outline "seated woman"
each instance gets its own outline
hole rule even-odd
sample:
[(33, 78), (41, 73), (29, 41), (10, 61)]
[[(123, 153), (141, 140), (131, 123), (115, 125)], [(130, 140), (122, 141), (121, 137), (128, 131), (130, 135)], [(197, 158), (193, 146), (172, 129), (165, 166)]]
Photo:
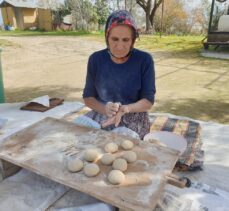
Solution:
[(155, 90), (155, 77), (154, 64), (151, 55), (143, 51), (134, 48), (135, 41), (138, 36), (138, 31), (132, 16), (128, 11), (120, 10), (112, 13), (107, 20), (105, 30), (105, 36), (107, 48), (94, 53), (90, 57), (88, 63), (86, 81), (85, 87), (83, 93), (83, 98), (86, 106), (87, 106), (93, 110), (85, 115), (102, 125), (103, 129), (108, 130), (112, 130), (116, 127), (124, 126), (136, 132), (141, 140), (150, 131), (150, 124), (147, 111), (151, 108), (154, 103)]

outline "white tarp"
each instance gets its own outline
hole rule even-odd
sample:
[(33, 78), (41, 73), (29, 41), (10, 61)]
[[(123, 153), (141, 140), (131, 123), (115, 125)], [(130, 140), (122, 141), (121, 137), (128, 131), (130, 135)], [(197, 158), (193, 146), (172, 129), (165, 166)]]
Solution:
[(20, 110), (20, 106), (21, 107), (27, 103), (11, 103), (0, 104), (0, 118), (3, 119), (7, 120), (5, 126), (1, 129), (0, 134), (0, 141), (12, 134), (41, 120), (47, 117), (62, 118), (63, 116), (72, 112), (78, 111), (84, 106), (82, 103), (78, 102), (64, 102), (64, 104), (60, 105), (45, 112), (41, 112), (31, 111)]
[[(201, 136), (205, 153), (205, 159), (204, 170), (200, 171), (184, 173), (178, 173), (181, 175), (188, 176), (193, 182), (191, 188), (179, 189), (170, 185), (166, 186), (164, 195), (162, 198), (161, 204), (165, 207), (165, 210), (188, 211), (201, 211), (205, 210), (212, 211), (218, 211), (228, 210), (229, 204), (229, 187), (228, 183), (229, 167), (229, 125), (225, 125), (212, 122), (203, 122), (199, 121), (202, 127)], [(49, 204), (52, 211), (60, 211), (83, 210), (78, 208), (83, 208), (89, 211), (93, 206), (93, 210), (103, 207), (104, 208), (99, 210), (111, 210), (112, 208), (85, 194), (72, 190), (68, 192), (59, 200), (53, 203), (58, 197), (66, 191), (64, 186), (55, 184), (50, 180), (47, 184), (48, 179), (38, 176), (34, 173), (25, 173), (23, 169), (22, 171), (0, 183), (0, 211), (4, 204), (4, 211), (10, 211), (15, 209), (24, 211), (28, 208), (31, 210), (44, 210)], [(2, 130), (9, 135), (12, 131), (16, 131), (16, 127), (22, 128), (44, 117), (40, 112), (36, 112), (39, 116), (31, 116), (32, 112), (24, 113), (26, 111), (17, 111), (21, 104), (4, 104), (0, 106), (0, 113), (2, 118), (7, 118), (8, 122)], [(64, 103), (63, 107), (59, 106), (49, 111), (55, 116), (59, 118), (72, 109), (73, 104)], [(169, 114), (157, 114), (154, 115), (167, 115), (170, 117), (185, 119), (185, 117), (179, 117)], [(76, 103), (74, 108), (83, 106)], [(11, 207), (12, 203), (15, 200), (16, 205)], [(38, 206), (38, 200), (41, 206)], [(30, 179), (27, 179), (28, 174)], [(80, 200), (75, 200), (77, 198)]]

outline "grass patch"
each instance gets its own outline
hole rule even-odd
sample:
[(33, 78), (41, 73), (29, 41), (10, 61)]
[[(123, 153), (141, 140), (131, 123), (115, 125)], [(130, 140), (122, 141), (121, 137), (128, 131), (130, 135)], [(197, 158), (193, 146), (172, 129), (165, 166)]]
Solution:
[(0, 39), (0, 47), (13, 46), (17, 45), (16, 44), (7, 40), (3, 39)]
[(16, 31), (0, 31), (0, 36), (78, 36), (99, 34), (99, 32), (95, 32), (81, 31), (48, 31), (50, 32), (42, 31), (33, 31), (27, 30), (23, 31), (19, 30), (14, 30)]
[(170, 52), (179, 53), (184, 52), (191, 53), (195, 53), (200, 52), (200, 51), (203, 47), (201, 40), (202, 41), (204, 37), (205, 36), (177, 36), (173, 35), (167, 36), (162, 36), (161, 38), (157, 35), (142, 35), (138, 41), (137, 40), (136, 47), (137, 47), (141, 49), (146, 49), (150, 51), (157, 50), (165, 50)]
[[(161, 51), (176, 54), (193, 54), (200, 53), (200, 52), (203, 48), (202, 40), (204, 39), (204, 36), (175, 36), (177, 35), (164, 36), (160, 37), (159, 35), (140, 35), (140, 38), (136, 40), (135, 47), (141, 49), (151, 52), (157, 51)], [(98, 34), (94, 34), (97, 36), (89, 36), (94, 39), (101, 42), (105, 42), (104, 33), (100, 33)]]
[[(184, 53), (182, 52), (191, 53), (195, 53), (200, 52), (200, 51), (203, 47), (201, 40), (202, 41), (204, 37), (205, 36), (175, 36), (177, 35), (164, 36), (160, 37), (159, 35), (141, 35), (139, 39), (137, 39), (136, 46), (137, 48), (144, 49), (150, 51), (160, 50), (165, 51), (176, 53)], [(87, 31), (52, 31), (48, 32), (40, 31), (26, 31), (17, 30), (13, 31), (0, 31), (0, 36), (86, 36), (100, 42), (105, 42), (104, 33), (105, 32), (99, 31), (95, 31), (91, 32)]]

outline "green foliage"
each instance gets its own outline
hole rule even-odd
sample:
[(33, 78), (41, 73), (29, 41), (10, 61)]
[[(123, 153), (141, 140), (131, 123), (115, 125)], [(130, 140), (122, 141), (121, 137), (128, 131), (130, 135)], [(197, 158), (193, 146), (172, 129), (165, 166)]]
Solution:
[(98, 24), (100, 25), (104, 25), (108, 16), (109, 12), (107, 0), (96, 0), (95, 5), (96, 12), (98, 17)]
[(90, 26), (90, 24), (97, 23), (97, 15), (94, 6), (91, 1), (87, 0), (66, 0), (66, 2), (71, 12), (75, 26), (74, 28), (78, 29), (89, 30)]
[(56, 23), (61, 23), (63, 21), (63, 17), (65, 17), (67, 15), (71, 14), (71, 10), (67, 2), (67, 1), (63, 4), (65, 5), (63, 5), (56, 10), (54, 11), (52, 11), (53, 17), (53, 22)]

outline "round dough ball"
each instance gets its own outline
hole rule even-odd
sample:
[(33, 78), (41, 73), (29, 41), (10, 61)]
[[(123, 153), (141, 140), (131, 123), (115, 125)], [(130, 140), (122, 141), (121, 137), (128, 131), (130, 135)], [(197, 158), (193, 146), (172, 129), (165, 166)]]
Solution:
[(119, 158), (114, 161), (112, 166), (113, 168), (114, 169), (122, 171), (125, 171), (127, 168), (127, 161), (126, 160), (122, 158)]
[(133, 142), (129, 140), (126, 140), (121, 143), (121, 147), (125, 150), (129, 150), (133, 148), (134, 144)]
[(106, 143), (104, 150), (105, 148), (105, 151), (109, 153), (113, 153), (118, 151), (118, 145), (115, 143), (108, 143), (107, 145)]
[(109, 173), (108, 178), (109, 182), (112, 184), (116, 185), (122, 183), (125, 179), (125, 175), (119, 170), (113, 170)]
[(129, 163), (135, 162), (137, 160), (137, 156), (135, 152), (131, 151), (126, 151), (123, 155), (122, 157)]
[(115, 159), (115, 156), (113, 154), (107, 153), (103, 155), (101, 159), (101, 163), (105, 165), (111, 165)]
[(99, 154), (97, 150), (98, 149), (89, 149), (85, 151), (84, 155), (84, 159), (87, 161), (91, 162), (95, 161), (96, 158), (98, 158)]
[(83, 167), (83, 161), (77, 158), (73, 159), (74, 158), (69, 158), (67, 163), (67, 167), (70, 172), (76, 172), (80, 171)]
[(86, 165), (85, 165), (83, 170), (85, 175), (89, 177), (92, 177), (97, 175), (100, 171), (100, 169), (98, 165), (93, 163), (91, 163)]

